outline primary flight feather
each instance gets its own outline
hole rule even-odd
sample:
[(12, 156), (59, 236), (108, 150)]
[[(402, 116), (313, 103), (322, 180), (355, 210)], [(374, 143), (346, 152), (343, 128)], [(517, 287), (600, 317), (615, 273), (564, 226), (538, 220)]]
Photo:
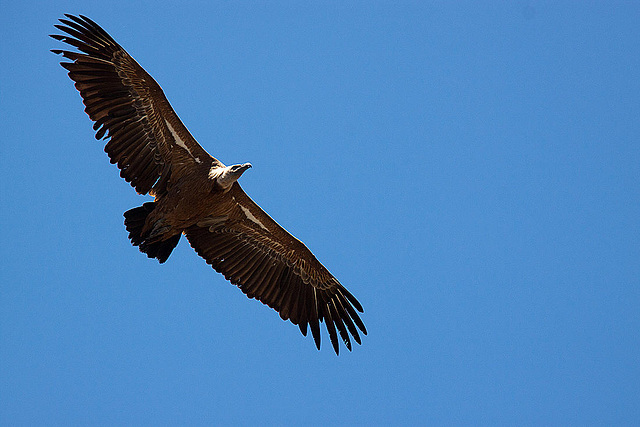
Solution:
[(86, 112), (93, 121), (96, 138), (109, 140), (104, 148), (112, 163), (117, 164), (121, 177), (131, 184), (139, 194), (152, 194), (155, 200), (125, 212), (125, 226), (131, 242), (149, 257), (165, 263), (183, 233), (194, 250), (229, 281), (240, 288), (250, 298), (255, 298), (276, 310), (282, 319), (296, 323), (305, 337), (309, 326), (318, 350), (320, 346), (320, 322), (325, 323), (334, 351), (339, 354), (338, 335), (350, 351), (352, 338), (360, 345), (360, 333), (367, 334), (366, 329), (357, 312), (363, 311), (359, 302), (315, 257), (304, 244), (286, 231), (245, 194), (236, 180), (252, 165), (248, 163), (227, 166), (206, 152), (191, 135), (172, 108), (159, 85), (106, 31), (86, 16), (67, 15), (55, 27), (67, 34), (50, 36), (75, 47), (77, 51), (52, 49), (72, 62), (60, 62), (82, 96)]

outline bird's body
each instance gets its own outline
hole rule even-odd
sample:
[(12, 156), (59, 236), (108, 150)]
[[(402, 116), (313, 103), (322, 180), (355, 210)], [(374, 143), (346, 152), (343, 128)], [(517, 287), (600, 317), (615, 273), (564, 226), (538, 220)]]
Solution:
[(98, 25), (87, 17), (67, 15), (56, 27), (68, 34), (51, 36), (77, 48), (80, 52), (52, 50), (72, 61), (61, 63), (68, 71), (83, 99), (85, 110), (93, 121), (97, 139), (108, 139), (105, 149), (111, 161), (119, 167), (121, 176), (141, 194), (152, 194), (155, 200), (125, 212), (125, 225), (132, 243), (148, 256), (165, 262), (183, 234), (198, 254), (248, 296), (257, 299), (278, 311), (283, 319), (293, 321), (306, 336), (308, 325), (320, 349), (319, 322), (325, 322), (334, 350), (338, 353), (338, 333), (347, 347), (351, 349), (350, 335), (360, 344), (359, 330), (366, 335), (366, 330), (356, 311), (362, 311), (360, 304), (315, 257), (306, 246), (278, 224), (244, 193), (237, 180), (251, 165), (247, 163), (227, 166), (206, 152), (197, 142), (179, 119), (156, 82), (135, 60)]

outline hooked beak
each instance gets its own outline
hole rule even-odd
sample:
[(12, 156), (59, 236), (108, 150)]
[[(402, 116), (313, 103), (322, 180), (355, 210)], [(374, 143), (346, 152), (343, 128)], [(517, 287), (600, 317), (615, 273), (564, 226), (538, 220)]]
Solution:
[(233, 173), (233, 174), (239, 178), (245, 171), (252, 167), (253, 166), (249, 163), (245, 163), (243, 164), (234, 166), (235, 170)]

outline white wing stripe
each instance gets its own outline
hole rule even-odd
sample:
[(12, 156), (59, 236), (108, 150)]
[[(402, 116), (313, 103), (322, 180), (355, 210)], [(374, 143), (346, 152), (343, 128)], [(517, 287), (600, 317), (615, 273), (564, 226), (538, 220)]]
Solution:
[(165, 118), (165, 122), (169, 130), (177, 145), (186, 150), (191, 157), (194, 158), (197, 163), (201, 163), (200, 159), (197, 157), (193, 156), (193, 155), (185, 143), (177, 134), (175, 130), (169, 122)]
[(239, 205), (242, 210), (247, 218), (258, 225), (265, 230), (269, 231), (268, 230), (250, 211), (250, 210), (241, 205)]

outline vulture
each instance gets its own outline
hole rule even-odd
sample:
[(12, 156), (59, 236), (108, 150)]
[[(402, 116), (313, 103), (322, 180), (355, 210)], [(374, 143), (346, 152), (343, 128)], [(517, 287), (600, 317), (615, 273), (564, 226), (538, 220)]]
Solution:
[(71, 46), (76, 50), (52, 49), (53, 53), (61, 55), (69, 61), (61, 62), (82, 98), (86, 112), (92, 121), (96, 139), (107, 141), (104, 150), (112, 163), (120, 169), (120, 175), (140, 194), (153, 196), (155, 200), (124, 212), (124, 224), (132, 244), (149, 257), (165, 263), (183, 234), (197, 254), (250, 298), (255, 298), (278, 312), (281, 318), (297, 325), (305, 337), (309, 327), (318, 350), (321, 342), (320, 323), (324, 323), (335, 353), (339, 354), (338, 334), (348, 350), (352, 349), (351, 339), (361, 345), (360, 333), (366, 335), (366, 329), (358, 314), (363, 308), (356, 298), (321, 264), (307, 247), (278, 224), (245, 193), (237, 181), (251, 166), (250, 162), (228, 166), (212, 156), (195, 140), (174, 111), (157, 82), (100, 26), (87, 17), (66, 14), (55, 27), (64, 33), (50, 36)]

